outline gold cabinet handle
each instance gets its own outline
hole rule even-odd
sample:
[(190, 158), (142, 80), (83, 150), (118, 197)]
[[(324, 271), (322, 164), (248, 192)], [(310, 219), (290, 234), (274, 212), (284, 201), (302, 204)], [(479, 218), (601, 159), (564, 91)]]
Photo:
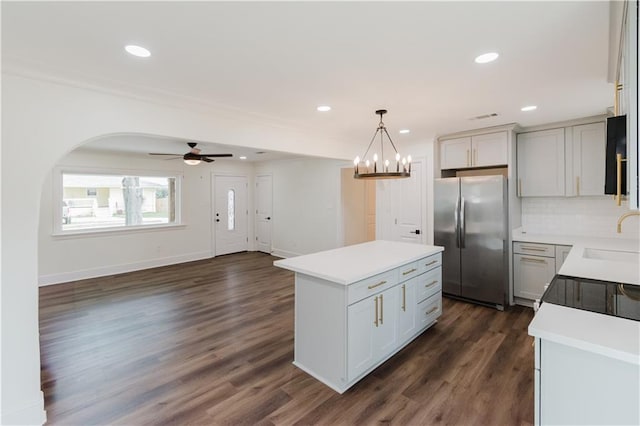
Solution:
[(378, 296), (376, 296), (374, 300), (375, 302), (375, 313), (374, 324), (377, 328), (379, 326), (378, 321)]
[(473, 154), (472, 165), (476, 165), (476, 167), (478, 162), (477, 157), (477, 149), (474, 148), (473, 150)]
[(429, 288), (434, 286), (434, 285), (438, 283), (438, 280), (435, 280), (430, 283), (425, 285), (425, 288)]
[(382, 281), (376, 284), (368, 286), (368, 289), (373, 289), (382, 285), (386, 284), (388, 282), (385, 280)]
[(425, 266), (430, 266), (430, 265), (438, 263), (438, 260), (435, 260), (431, 261), (425, 264)]
[(407, 275), (416, 271), (416, 270), (417, 269), (413, 268), (410, 270), (406, 271), (402, 273), (403, 276)]
[(402, 298), (403, 296), (402, 303), (402, 311), (406, 311), (406, 285), (402, 285)]
[(379, 296), (380, 302), (380, 323), (382, 326), (383, 322), (383, 295), (381, 295)]
[(466, 150), (467, 160), (467, 166), (470, 166), (470, 150), (468, 149)]
[(524, 250), (535, 251), (542, 252), (546, 252), (547, 250), (547, 249), (535, 247), (525, 246), (521, 246), (521, 249)]
[(518, 191), (517, 196), (520, 197), (522, 196), (522, 180), (520, 177), (518, 180)]
[(544, 263), (546, 264), (548, 262), (544, 259), (540, 259), (524, 257), (520, 257), (521, 261), (529, 262)]
[(622, 154), (616, 154), (616, 167), (617, 177), (616, 200), (616, 205), (621, 207), (622, 195), (622, 162), (627, 161), (627, 160), (622, 158)]
[(576, 195), (579, 196), (580, 196), (580, 177), (578, 176), (576, 176)]
[(438, 306), (437, 305), (435, 306), (426, 312), (425, 315), (429, 315), (434, 312), (438, 310)]

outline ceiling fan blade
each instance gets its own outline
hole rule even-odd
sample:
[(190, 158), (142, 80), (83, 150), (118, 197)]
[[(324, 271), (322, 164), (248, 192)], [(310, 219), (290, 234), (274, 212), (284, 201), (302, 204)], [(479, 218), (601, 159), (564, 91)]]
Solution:
[(149, 155), (160, 155), (164, 156), (168, 155), (173, 156), (181, 156), (181, 154), (177, 154), (161, 153), (149, 153)]
[(178, 159), (182, 159), (184, 157), (180, 156), (173, 156), (175, 157), (168, 158), (164, 158), (163, 161), (172, 160)]
[(203, 157), (202, 156), (201, 160), (208, 163), (214, 162), (215, 160), (209, 158)]
[(200, 154), (200, 156), (207, 157), (231, 157), (234, 155), (232, 154)]

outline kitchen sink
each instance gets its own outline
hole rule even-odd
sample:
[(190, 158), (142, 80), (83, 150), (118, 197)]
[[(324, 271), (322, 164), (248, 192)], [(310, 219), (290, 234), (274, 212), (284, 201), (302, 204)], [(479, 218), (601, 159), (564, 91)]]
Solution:
[(590, 248), (585, 248), (583, 252), (583, 258), (619, 262), (640, 264), (640, 253), (637, 252), (627, 251), (610, 250)]

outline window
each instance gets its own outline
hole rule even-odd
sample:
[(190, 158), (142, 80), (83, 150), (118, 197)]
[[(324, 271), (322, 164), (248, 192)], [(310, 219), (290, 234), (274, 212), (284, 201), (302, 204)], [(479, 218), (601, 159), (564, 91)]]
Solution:
[(113, 174), (86, 174), (62, 172), (62, 196), (60, 201), (62, 215), (61, 230), (70, 232), (103, 229), (149, 226), (158, 226), (176, 224), (176, 209), (178, 197), (177, 176), (152, 176)]
[(231, 230), (230, 231), (235, 229), (235, 192), (232, 188), (228, 192), (228, 206), (227, 210), (228, 216), (228, 230)]

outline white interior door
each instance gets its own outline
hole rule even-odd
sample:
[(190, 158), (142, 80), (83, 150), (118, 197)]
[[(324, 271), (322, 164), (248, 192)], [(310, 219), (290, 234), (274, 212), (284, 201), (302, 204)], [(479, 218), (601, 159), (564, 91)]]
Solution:
[(257, 250), (263, 252), (268, 253), (272, 253), (272, 243), (271, 239), (272, 231), (272, 175), (260, 175), (256, 177), (256, 238)]
[(412, 166), (411, 177), (406, 179), (384, 180), (378, 182), (376, 197), (376, 239), (420, 243), (424, 243), (424, 233), (423, 204), (424, 200), (422, 162), (414, 162)]
[(222, 176), (216, 175), (214, 178), (214, 202), (213, 217), (215, 252), (215, 256), (248, 250), (248, 234), (247, 225), (248, 221), (247, 198), (247, 176)]

